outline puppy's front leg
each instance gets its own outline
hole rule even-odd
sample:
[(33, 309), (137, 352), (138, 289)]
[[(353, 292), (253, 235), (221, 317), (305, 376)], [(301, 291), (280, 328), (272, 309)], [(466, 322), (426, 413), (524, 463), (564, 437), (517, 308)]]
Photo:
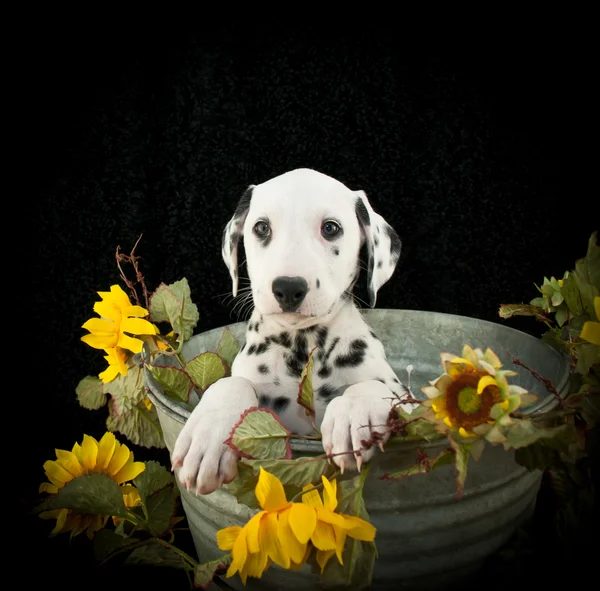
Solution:
[(387, 423), (390, 412), (397, 399), (385, 384), (375, 379), (355, 384), (347, 388), (343, 395), (331, 400), (326, 409), (321, 426), (323, 446), (326, 453), (333, 455), (333, 461), (343, 470), (360, 468), (363, 462), (368, 462), (374, 454), (375, 446), (366, 447), (363, 442), (379, 442), (381, 446), (388, 440), (390, 433)]
[(238, 456), (224, 443), (228, 438), (233, 427), (247, 409), (258, 405), (256, 393), (251, 382), (243, 377), (227, 377), (219, 380), (207, 389), (177, 438), (172, 456), (173, 467), (180, 467), (178, 478), (185, 488), (199, 494), (209, 494), (225, 483), (231, 482), (237, 474), (237, 464)]

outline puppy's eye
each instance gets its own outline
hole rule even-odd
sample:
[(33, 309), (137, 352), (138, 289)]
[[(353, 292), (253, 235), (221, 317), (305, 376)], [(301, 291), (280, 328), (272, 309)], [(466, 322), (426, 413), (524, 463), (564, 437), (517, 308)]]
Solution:
[(330, 220), (326, 221), (322, 224), (321, 231), (322, 236), (327, 239), (330, 239), (338, 235), (341, 229), (339, 225), (335, 222)]
[(270, 226), (267, 222), (263, 221), (258, 221), (253, 228), (253, 233), (260, 238), (265, 238), (269, 236), (271, 232)]

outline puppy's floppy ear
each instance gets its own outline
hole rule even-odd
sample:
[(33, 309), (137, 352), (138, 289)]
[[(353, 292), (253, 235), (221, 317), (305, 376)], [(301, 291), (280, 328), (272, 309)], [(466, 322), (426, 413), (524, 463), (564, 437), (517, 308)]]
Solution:
[(248, 212), (253, 190), (256, 185), (250, 185), (241, 198), (231, 219), (227, 224), (223, 233), (222, 244), (222, 257), (229, 271), (232, 281), (232, 293), (234, 297), (237, 295), (238, 283), (238, 244), (243, 232), (244, 223)]
[(367, 281), (371, 308), (375, 306), (377, 293), (380, 287), (387, 282), (393, 273), (400, 256), (401, 242), (396, 232), (380, 215), (374, 212), (364, 191), (355, 191), (356, 198), (355, 209), (363, 237), (366, 242), (369, 257), (368, 264), (368, 274)]

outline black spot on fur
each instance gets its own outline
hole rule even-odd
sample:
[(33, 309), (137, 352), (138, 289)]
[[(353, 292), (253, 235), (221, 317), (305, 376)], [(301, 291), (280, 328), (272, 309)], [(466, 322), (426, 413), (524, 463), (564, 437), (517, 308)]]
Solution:
[(340, 252), (338, 247), (333, 247), (332, 250), (333, 254), (337, 256), (339, 255), (339, 251)]
[(287, 349), (291, 349), (292, 345), (292, 340), (289, 332), (280, 332), (277, 336), (273, 336), (269, 337), (273, 342), (278, 344)]
[(249, 207), (252, 196), (254, 186), (250, 186), (244, 193), (240, 199), (237, 206), (233, 218), (240, 218)]
[(391, 250), (392, 258), (394, 261), (398, 259), (400, 255), (401, 249), (401, 242), (396, 232), (387, 224), (384, 229), (386, 233), (390, 239), (391, 243)]
[(287, 398), (282, 396), (283, 397), (278, 397), (274, 399), (272, 406), (273, 410), (278, 414), (282, 413), (288, 406), (290, 402), (291, 401)]
[(324, 326), (318, 328), (317, 335), (317, 345), (319, 348), (323, 348), (328, 334), (328, 328)]
[(256, 355), (264, 353), (268, 348), (269, 348), (270, 344), (269, 340), (268, 339), (261, 343), (256, 347)]
[(361, 225), (365, 226), (369, 226), (371, 223), (369, 213), (362, 199), (357, 198), (355, 205), (355, 209), (356, 215)]
[(248, 348), (247, 354), (250, 355), (254, 354), (256, 350), (256, 346), (257, 345), (253, 344)]
[(337, 367), (355, 367), (361, 364), (364, 360), (366, 350), (368, 346), (364, 340), (360, 339), (354, 339), (351, 343), (347, 354), (336, 357), (334, 362)]
[(240, 349), (240, 353), (244, 351), (245, 348), (247, 343), (246, 343), (242, 344), (242, 345)]
[(374, 236), (373, 239), (373, 241), (376, 248), (379, 244), (379, 240), (378, 236)]
[(265, 364), (260, 364), (258, 367), (258, 369), (259, 373), (263, 374), (267, 374), (269, 373), (269, 369), (267, 365)]
[(322, 378), (326, 378), (330, 376), (333, 369), (329, 366), (324, 364), (318, 371), (318, 376)]
[(303, 334), (310, 333), (316, 331), (319, 327), (318, 323), (314, 325), (305, 328), (301, 328), (298, 332)]
[(270, 405), (271, 400), (268, 396), (264, 395), (259, 395), (258, 400), (259, 407), (269, 407)]
[(328, 384), (323, 384), (317, 391), (317, 396), (324, 401), (328, 402), (339, 394), (339, 389), (334, 388)]
[(377, 335), (372, 331), (370, 331), (370, 335), (375, 339), (379, 341), (381, 340), (377, 337)]
[(316, 280), (316, 288), (319, 289), (320, 287), (320, 282), (318, 278)]
[(273, 385), (278, 386), (280, 385), (280, 379), (278, 377), (274, 377), (272, 381)]
[(387, 382), (384, 379), (380, 378), (376, 378), (375, 377), (376, 381), (382, 382), (381, 383), (385, 384)]
[(383, 264), (383, 263), (381, 260), (377, 262), (377, 268), (382, 268)]
[(394, 376), (393, 381), (399, 384), (400, 382), (400, 381), (396, 376), (395, 378)]

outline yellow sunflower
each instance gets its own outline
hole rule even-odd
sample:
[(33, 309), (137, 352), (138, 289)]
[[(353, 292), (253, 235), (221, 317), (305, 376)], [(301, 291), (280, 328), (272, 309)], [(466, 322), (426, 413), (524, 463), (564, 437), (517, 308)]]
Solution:
[[(587, 341), (596, 345), (600, 345), (600, 322), (588, 321), (584, 323), (580, 336), (583, 339)], [(596, 296), (594, 299), (594, 309), (597, 320), (600, 320), (600, 297)]]
[[(92, 474), (105, 474), (120, 485), (135, 478), (146, 468), (144, 462), (135, 462), (133, 454), (126, 445), (119, 443), (112, 432), (107, 432), (99, 441), (88, 435), (84, 435), (81, 445), (76, 442), (71, 451), (56, 449), (56, 460), (46, 461), (43, 466), (49, 482), (45, 482), (40, 485), (40, 492), (55, 494), (69, 482), (81, 476)], [(94, 533), (104, 526), (108, 517), (100, 515), (82, 515), (68, 509), (58, 509), (39, 513), (42, 519), (56, 518), (57, 523), (50, 535), (71, 531), (71, 535), (75, 536), (85, 531), (88, 537), (93, 537)], [(124, 495), (131, 494), (131, 487), (123, 487)]]
[(447, 353), (441, 353), (441, 362), (446, 372), (422, 389), (429, 399), (422, 403), (432, 409), (422, 416), (436, 423), (439, 431), (457, 433), (464, 438), (481, 436), (493, 443), (497, 443), (505, 440), (501, 427), (510, 425), (512, 421), (510, 414), (518, 408), (531, 403), (538, 398), (519, 386), (508, 384), (506, 377), (517, 375), (514, 371), (501, 370), (502, 364), (496, 354), (489, 348), (483, 353), (481, 349), (472, 349), (469, 345), (464, 345), (461, 357)]
[(91, 333), (84, 336), (80, 339), (94, 348), (108, 350), (118, 347), (136, 353), (142, 350), (143, 340), (134, 337), (138, 335), (156, 335), (159, 331), (153, 324), (142, 318), (149, 314), (147, 310), (137, 305), (132, 305), (127, 295), (119, 285), (112, 285), (109, 292), (98, 292), (102, 301), (94, 303), (94, 311), (101, 317), (88, 320), (82, 327)]
[(98, 376), (102, 381), (104, 383), (108, 383), (114, 379), (119, 375), (127, 376), (128, 367), (126, 362), (129, 356), (127, 352), (119, 347), (115, 347), (111, 349), (105, 349), (106, 354), (105, 359), (109, 365), (107, 369), (100, 373)]
[(255, 493), (262, 510), (252, 517), (244, 527), (232, 526), (216, 532), (219, 549), (231, 551), (232, 559), (226, 576), (231, 577), (238, 572), (245, 585), (248, 576), (259, 578), (272, 562), (286, 569), (298, 569), (305, 563), (313, 547), (317, 548), (317, 559), (323, 570), (328, 559), (336, 552), (341, 563), (341, 554), (346, 536), (369, 541), (374, 539), (375, 529), (370, 523), (356, 517), (333, 513), (337, 505), (335, 480), (331, 483), (324, 478), (324, 503), (312, 485), (305, 486), (302, 503), (288, 503), (282, 483), (278, 478), (261, 468)]

